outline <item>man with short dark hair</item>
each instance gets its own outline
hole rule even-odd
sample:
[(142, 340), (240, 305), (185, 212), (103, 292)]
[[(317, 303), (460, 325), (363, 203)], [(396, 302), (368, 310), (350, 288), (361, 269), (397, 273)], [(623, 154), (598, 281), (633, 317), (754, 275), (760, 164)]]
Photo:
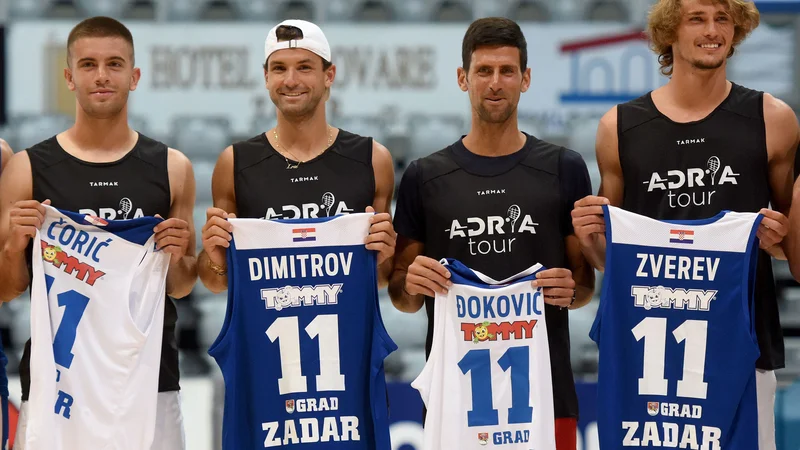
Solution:
[(458, 69), (458, 85), (469, 95), (472, 108), (472, 126), (468, 134), (447, 148), (411, 163), (404, 174), (400, 185), (394, 223), (399, 236), (389, 291), (394, 305), (401, 311), (415, 312), (425, 305), (428, 318), (426, 355), (430, 354), (433, 337), (434, 295), (445, 293), (450, 285), (449, 272), (438, 261), (442, 258), (454, 258), (496, 280), (503, 280), (539, 262), (547, 269), (539, 273), (534, 285), (543, 288), (552, 373), (556, 422), (556, 443), (559, 450), (575, 450), (578, 406), (569, 354), (568, 310), (581, 307), (590, 301), (594, 287), (594, 273), (584, 258), (572, 230), (569, 215), (574, 201), (592, 192), (586, 164), (576, 152), (546, 142), (518, 130), (517, 107), (520, 96), (530, 86), (530, 70), (527, 66), (527, 44), (519, 26), (511, 20), (500, 18), (484, 18), (472, 23), (464, 36), (462, 48), (462, 67)]
[[(102, 219), (130, 219), (146, 216), (160, 216), (167, 219), (155, 227), (156, 247), (171, 255), (166, 284), (167, 295), (179, 298), (188, 295), (197, 280), (192, 215), (195, 199), (195, 182), (191, 163), (182, 153), (131, 129), (128, 124), (127, 102), (130, 91), (135, 90), (141, 74), (134, 64), (133, 40), (130, 31), (118, 21), (105, 17), (92, 17), (78, 24), (69, 35), (67, 67), (64, 72), (67, 85), (77, 96), (75, 125), (69, 129), (14, 155), (10, 160), (0, 181), (0, 300), (9, 301), (27, 290), (31, 282), (30, 261), (32, 252), (31, 241), (45, 219), (44, 203), (65, 210), (98, 216), (101, 211), (112, 211)], [(167, 298), (165, 303), (164, 324), (157, 404), (153, 450), (177, 450), (185, 448), (180, 406), (178, 356), (175, 333), (177, 314), (174, 304)], [(25, 442), (26, 408), (30, 385), (30, 339), (26, 344), (20, 367), (23, 400), (14, 448), (22, 448)]]

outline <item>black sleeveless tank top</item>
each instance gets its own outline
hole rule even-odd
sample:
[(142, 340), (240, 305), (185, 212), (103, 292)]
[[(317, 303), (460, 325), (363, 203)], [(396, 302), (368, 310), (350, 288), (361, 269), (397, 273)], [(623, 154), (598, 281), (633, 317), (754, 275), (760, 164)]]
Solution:
[(341, 130), (332, 146), (317, 157), (292, 169), (287, 168), (287, 160), (273, 148), (263, 133), (248, 140), (233, 145), (234, 161), (234, 184), (238, 217), (247, 218), (287, 219), (325, 217), (343, 213), (364, 212), (366, 207), (373, 204), (375, 191), (374, 171), (372, 165), (372, 139)]
[[(724, 210), (743, 212), (756, 212), (769, 206), (771, 194), (768, 179), (768, 159), (763, 111), (763, 93), (734, 84), (728, 96), (711, 114), (701, 120), (685, 123), (674, 122), (658, 111), (649, 94), (618, 106), (619, 157), (624, 178), (623, 208), (658, 220), (681, 220), (709, 218)], [(755, 324), (761, 355), (757, 362), (758, 369), (772, 370), (784, 367), (784, 347), (770, 257), (765, 251), (759, 251), (756, 285)]]
[[(90, 163), (76, 158), (65, 151), (54, 136), (27, 149), (31, 165), (33, 188), (33, 199), (39, 201), (50, 199), (53, 207), (86, 214), (92, 214), (105, 219), (129, 219), (159, 214), (163, 217), (169, 217), (170, 207), (170, 190), (167, 161), (168, 149), (166, 145), (140, 134), (138, 141), (132, 150), (119, 160), (107, 163)], [(175, 333), (177, 310), (168, 296), (165, 305), (164, 330), (159, 380), (159, 392), (179, 390), (178, 352)], [(20, 367), (20, 375), (23, 392), (23, 400), (27, 400), (30, 386), (30, 339), (25, 345)]]
[[(413, 163), (415, 167), (406, 170), (416, 170), (418, 197), (421, 201), (420, 225), (424, 230), (424, 255), (434, 259), (455, 258), (471, 268), (498, 280), (512, 276), (539, 262), (546, 268), (568, 268), (564, 239), (572, 232), (563, 211), (562, 176), (575, 176), (561, 173), (561, 160), (569, 155), (585, 166), (579, 156), (568, 150), (528, 136), (526, 145), (514, 154), (494, 159), (502, 162), (503, 168), (487, 161), (481, 166), (474, 164), (474, 159), (460, 140), (451, 146)], [(556, 417), (578, 417), (578, 406), (571, 365), (568, 310), (546, 305), (545, 310), (550, 353)], [(433, 335), (434, 299), (426, 297), (425, 306), (428, 317), (426, 356), (430, 353)], [(398, 233), (404, 233), (405, 227), (397, 223)]]

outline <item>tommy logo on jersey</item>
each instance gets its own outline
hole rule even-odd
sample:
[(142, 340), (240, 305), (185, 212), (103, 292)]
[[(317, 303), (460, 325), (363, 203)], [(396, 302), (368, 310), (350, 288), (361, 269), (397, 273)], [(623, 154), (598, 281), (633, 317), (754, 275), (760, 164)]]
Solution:
[(96, 269), (91, 265), (81, 262), (76, 258), (67, 254), (60, 247), (51, 245), (47, 241), (41, 240), (42, 250), (42, 254), (43, 260), (51, 264), (57, 268), (63, 268), (64, 272), (68, 274), (74, 274), (77, 279), (84, 282), (92, 287), (97, 280), (106, 273)]
[(49, 241), (41, 240), (42, 259), (58, 268), (63, 268), (64, 272), (70, 275), (74, 274), (77, 279), (93, 286), (97, 280), (106, 274), (87, 263), (82, 262), (77, 258), (68, 254), (62, 247), (89, 258), (96, 263), (100, 262), (100, 252), (112, 242), (111, 238), (99, 242), (96, 236), (91, 236), (85, 231), (76, 229), (73, 225), (67, 224), (62, 217), (58, 222), (52, 222), (45, 232)]
[(530, 214), (524, 214), (519, 205), (513, 204), (506, 211), (504, 216), (471, 217), (464, 219), (453, 219), (449, 228), (445, 230), (451, 240), (458, 238), (468, 238), (467, 243), (471, 255), (485, 255), (491, 253), (500, 254), (512, 251), (512, 245), (516, 238), (512, 235), (525, 233), (536, 234), (536, 228), (539, 224), (533, 220)]
[(278, 288), (261, 289), (261, 298), (265, 303), (265, 308), (280, 311), (285, 308), (305, 306), (324, 305), (331, 305), (338, 304), (338, 297), (341, 292), (343, 286), (340, 282), (336, 284), (326, 285), (304, 286), (300, 287), (294, 286), (289, 286)]
[(322, 195), (320, 204), (314, 203), (306, 203), (299, 205), (285, 205), (277, 209), (269, 207), (265, 215), (265, 219), (272, 219), (276, 218), (283, 219), (293, 219), (308, 218), (329, 217), (341, 214), (345, 214), (352, 213), (354, 210), (347, 207), (346, 203), (342, 200), (337, 203), (335, 195), (331, 192), (326, 192)]
[(120, 200), (117, 208), (100, 208), (96, 211), (92, 209), (79, 209), (78, 213), (86, 215), (93, 216), (106, 220), (124, 220), (144, 217), (144, 211), (140, 208), (135, 208), (130, 198), (125, 197)]
[(634, 298), (634, 306), (647, 310), (659, 308), (708, 311), (710, 307), (710, 303), (716, 298), (717, 290), (686, 289), (680, 288), (668, 288), (661, 286), (631, 286), (631, 294)]
[[(647, 186), (647, 192), (660, 191), (667, 191), (669, 208), (683, 208), (691, 206), (701, 206), (712, 203), (712, 196), (716, 191), (711, 188), (727, 184), (738, 185), (737, 178), (740, 174), (734, 172), (730, 166), (722, 166), (720, 158), (712, 155), (708, 160), (705, 168), (690, 168), (686, 170), (669, 170), (663, 176), (657, 172), (653, 172), (648, 180), (642, 183)], [(690, 192), (675, 192), (689, 188)]]
[(498, 339), (505, 340), (533, 339), (533, 330), (539, 320), (535, 320), (493, 323), (486, 321), (478, 324), (466, 323), (461, 323), (461, 329), (464, 333), (464, 341), (471, 341), (476, 344), (487, 341), (494, 341)]

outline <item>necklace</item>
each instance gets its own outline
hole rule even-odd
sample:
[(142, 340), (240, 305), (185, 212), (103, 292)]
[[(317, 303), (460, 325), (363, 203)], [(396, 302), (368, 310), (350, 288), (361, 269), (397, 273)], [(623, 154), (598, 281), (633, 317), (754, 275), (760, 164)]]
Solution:
[[(286, 169), (296, 169), (303, 163), (307, 162), (309, 160), (304, 161), (298, 158), (288, 149), (280, 143), (277, 132), (277, 126), (273, 131), (274, 141), (275, 139), (276, 144), (280, 147), (293, 158), (297, 162), (293, 165), (291, 162), (285, 155), (281, 154), (284, 158), (287, 164)], [(309, 159), (310, 160), (315, 158), (323, 152), (332, 145), (332, 127), (328, 126), (328, 139), (327, 146), (320, 152)]]

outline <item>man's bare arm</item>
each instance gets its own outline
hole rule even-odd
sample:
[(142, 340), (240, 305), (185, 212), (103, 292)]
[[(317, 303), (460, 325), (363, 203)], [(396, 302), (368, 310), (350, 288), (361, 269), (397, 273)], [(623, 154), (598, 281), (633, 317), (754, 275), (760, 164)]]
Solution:
[[(394, 189), (394, 165), (389, 150), (384, 146), (376, 141), (373, 141), (373, 167), (376, 184), (373, 206), (376, 213), (382, 213), (391, 214), (391, 206)], [(378, 266), (378, 287), (381, 288), (387, 286), (392, 269), (394, 251), (392, 251), (384, 261)], [(387, 231), (388, 235), (385, 239), (394, 241), (396, 238), (391, 222), (391, 216), (389, 216), (388, 226), (392, 229)]]
[[(779, 230), (780, 226), (773, 226), (771, 231), (783, 235), (775, 237), (779, 239), (788, 234), (789, 230), (788, 220), (780, 220), (790, 216), (790, 208), (792, 201), (792, 192), (794, 181), (794, 166), (796, 149), (800, 140), (800, 128), (794, 111), (785, 103), (768, 94), (764, 94), (764, 113), (766, 132), (766, 141), (768, 157), (769, 183), (772, 195), (770, 200), (772, 209), (782, 214), (784, 218), (774, 217), (785, 226), (786, 230)], [(786, 259), (786, 247), (791, 240), (781, 239), (778, 244), (764, 248), (770, 255), (778, 259)], [(759, 233), (763, 235), (771, 230), (760, 228)], [(758, 236), (766, 239), (770, 236)]]
[(2, 173), (3, 169), (7, 164), (10, 159), (13, 155), (13, 151), (9, 145), (4, 139), (0, 139), (0, 173)]
[[(234, 183), (233, 154), (233, 147), (229, 146), (219, 155), (212, 177), (212, 195), (214, 207), (206, 211), (207, 219), (222, 211), (228, 214), (237, 214)], [(211, 269), (209, 256), (204, 247), (198, 258), (198, 271), (200, 279), (207, 289), (214, 293), (220, 293), (226, 290), (228, 285), (227, 274), (220, 275)], [(204, 241), (207, 233), (213, 233), (213, 230), (209, 231), (210, 221), (203, 227)], [(221, 220), (217, 216), (214, 221), (224, 225)], [(219, 261), (220, 265), (225, 266), (225, 261)], [(218, 241), (223, 238), (215, 236)]]
[(32, 181), (30, 160), (27, 153), (23, 151), (10, 158), (0, 178), (0, 301), (7, 302), (17, 297), (28, 289), (30, 281), (24, 250), (20, 251), (19, 247), (22, 242), (19, 237), (11, 236), (11, 214), (18, 202), (32, 200)]
[(569, 309), (576, 309), (584, 306), (591, 301), (595, 287), (595, 276), (594, 269), (588, 261), (582, 251), (578, 240), (573, 234), (565, 238), (566, 255), (575, 285), (576, 292), (575, 301)]
[(418, 256), (423, 254), (424, 248), (424, 243), (398, 235), (393, 267), (390, 278), (388, 289), (393, 306), (400, 311), (412, 313), (418, 311), (424, 303), (424, 295), (412, 295), (407, 292), (405, 288), (406, 280), (409, 266), (413, 263)]
[(176, 218), (188, 225), (188, 244), (185, 249), (185, 253), (181, 258), (170, 265), (167, 277), (167, 294), (175, 298), (183, 298), (191, 292), (197, 279), (197, 262), (195, 246), (195, 232), (193, 220), (193, 211), (195, 202), (196, 192), (194, 173), (190, 160), (180, 151), (173, 149), (169, 149), (168, 160), (168, 169), (172, 199), (170, 213), (170, 218)]
[(601, 181), (598, 196), (588, 196), (576, 202), (572, 215), (575, 234), (579, 241), (583, 253), (592, 266), (602, 271), (605, 263), (605, 241), (602, 205), (607, 203), (616, 206), (621, 205), (624, 189), (624, 181), (618, 151), (617, 118), (617, 110), (615, 106), (602, 117), (598, 126), (596, 141), (596, 158), (601, 176)]

